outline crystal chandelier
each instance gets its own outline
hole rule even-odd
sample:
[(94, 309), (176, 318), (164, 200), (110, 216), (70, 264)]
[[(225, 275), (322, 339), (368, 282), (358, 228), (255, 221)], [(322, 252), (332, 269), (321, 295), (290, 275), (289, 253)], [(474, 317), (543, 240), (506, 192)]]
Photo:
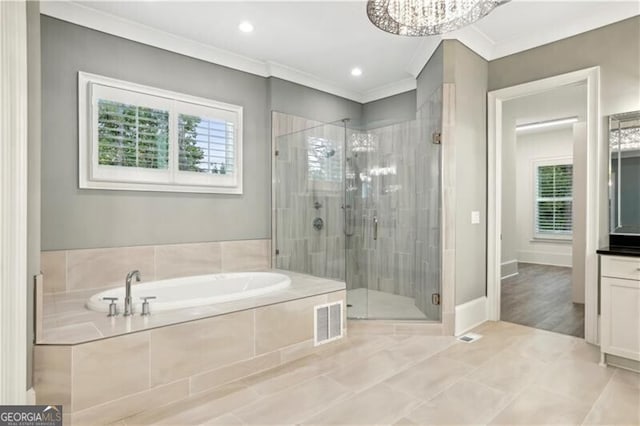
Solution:
[(353, 133), (351, 137), (350, 143), (352, 152), (375, 152), (377, 144), (377, 140), (376, 136), (370, 133)]
[(455, 30), (475, 22), (485, 16), (498, 6), (510, 0), (368, 0), (367, 5), (367, 13), (371, 22), (379, 28), (389, 33), (407, 36), (425, 36), (441, 34)]
[(640, 150), (640, 127), (630, 127), (626, 128), (616, 129), (611, 131), (610, 142), (611, 149), (614, 151), (625, 151)]

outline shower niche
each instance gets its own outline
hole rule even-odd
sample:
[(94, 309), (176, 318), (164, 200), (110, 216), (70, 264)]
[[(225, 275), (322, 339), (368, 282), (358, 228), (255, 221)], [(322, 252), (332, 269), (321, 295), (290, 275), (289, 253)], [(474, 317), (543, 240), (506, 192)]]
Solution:
[(433, 143), (432, 133), (439, 131), (440, 116), (382, 126), (371, 125), (358, 127), (348, 120), (325, 123), (280, 113), (273, 113), (273, 224), (274, 266), (281, 269), (344, 281), (347, 285), (347, 315), (353, 319), (374, 319), (440, 321), (440, 306), (436, 304), (440, 290), (441, 259), (440, 254), (440, 146)]

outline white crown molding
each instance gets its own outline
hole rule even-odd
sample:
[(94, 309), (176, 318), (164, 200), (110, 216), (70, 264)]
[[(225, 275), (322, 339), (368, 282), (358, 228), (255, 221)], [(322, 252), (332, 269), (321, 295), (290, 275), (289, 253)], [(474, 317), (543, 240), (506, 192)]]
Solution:
[(314, 76), (276, 63), (261, 61), (250, 58), (175, 35), (75, 3), (67, 1), (42, 1), (41, 6), (41, 13), (48, 16), (148, 45), (245, 72), (264, 77), (274, 76), (352, 100), (361, 102), (362, 94), (343, 88)]
[(448, 34), (443, 35), (443, 39), (456, 39), (465, 45), (470, 49), (482, 57), (486, 59), (492, 56), (495, 49), (495, 42), (487, 35), (475, 25), (471, 25)]
[[(359, 92), (325, 80), (316, 76), (281, 64), (254, 59), (179, 36), (65, 0), (66, 1), (44, 1), (40, 3), (41, 13), (55, 18), (148, 45), (263, 77), (276, 77), (361, 103), (369, 102), (414, 89), (417, 83), (404, 80), (380, 86), (365, 92)], [(608, 7), (603, 7), (601, 13), (578, 18), (572, 24), (560, 26), (501, 43), (496, 43), (480, 29), (475, 24), (442, 37), (438, 36), (424, 38), (406, 67), (406, 71), (414, 77), (418, 76), (443, 39), (457, 39), (488, 61), (496, 59), (556, 41), (640, 14), (640, 2), (614, 2)]]
[(442, 38), (438, 36), (431, 36), (423, 39), (408, 64), (406, 71), (416, 78), (417, 78), (420, 73), (431, 57), (441, 42)]
[(640, 14), (640, 2), (614, 1), (602, 8), (599, 13), (594, 13), (587, 16), (582, 16), (569, 23), (552, 27), (539, 32), (531, 33), (524, 37), (518, 38), (501, 43), (496, 43), (490, 54), (483, 56), (490, 61), (567, 38), (576, 35), (624, 20)]
[(378, 87), (365, 92), (363, 95), (361, 103), (367, 103), (412, 90), (416, 89), (417, 85), (416, 78), (411, 77), (396, 82)]
[(325, 81), (318, 77), (274, 62), (267, 62), (267, 67), (268, 75), (302, 85), (338, 96), (360, 103), (364, 103), (363, 99), (364, 97), (362, 93), (340, 87), (332, 83)]
[(40, 4), (41, 14), (113, 35), (191, 57), (268, 78), (267, 65), (263, 62), (217, 48), (125, 19), (75, 3), (68, 1), (42, 1)]

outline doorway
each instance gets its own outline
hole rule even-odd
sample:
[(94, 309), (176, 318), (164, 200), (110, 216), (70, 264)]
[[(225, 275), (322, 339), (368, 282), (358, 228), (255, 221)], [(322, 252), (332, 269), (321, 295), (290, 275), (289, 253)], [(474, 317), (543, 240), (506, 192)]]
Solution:
[[(490, 92), (488, 98), (489, 125), (488, 152), (488, 237), (487, 298), (489, 319), (494, 320), (504, 319), (502, 315), (502, 287), (505, 267), (503, 253), (505, 239), (513, 236), (503, 234), (503, 223), (506, 201), (503, 192), (504, 181), (503, 176), (504, 167), (509, 158), (509, 153), (505, 151), (504, 126), (510, 119), (510, 103), (525, 102), (527, 97), (543, 97), (555, 91), (568, 90), (572, 87), (582, 87), (586, 95), (583, 100), (584, 124), (578, 127), (579, 115), (549, 117), (540, 121), (552, 121), (561, 118), (577, 118), (571, 131), (580, 133), (583, 140), (578, 151), (575, 144), (572, 154), (573, 160), (571, 174), (579, 184), (573, 194), (573, 212), (581, 213), (572, 217), (571, 267), (571, 281), (580, 284), (571, 289), (572, 298), (584, 291), (584, 338), (591, 343), (597, 343), (597, 248), (600, 223), (598, 215), (599, 198), (598, 187), (604, 168), (597, 159), (601, 157), (599, 111), (599, 68), (595, 67)], [(547, 164), (530, 164), (530, 179), (538, 186), (544, 179), (534, 174), (550, 175), (568, 173), (567, 163)], [(530, 211), (534, 218), (537, 210), (544, 210), (547, 200), (531, 197), (532, 206)], [(545, 229), (540, 220), (531, 227), (531, 244), (553, 243), (536, 239), (536, 230)], [(522, 265), (523, 278), (526, 272), (531, 276), (542, 275), (546, 272), (528, 265)], [(518, 257), (535, 256), (529, 263), (533, 266), (537, 255), (521, 250), (523, 256), (516, 256), (515, 268), (518, 269)], [(557, 216), (567, 215), (560, 207), (554, 211)], [(535, 120), (530, 123), (520, 122), (519, 125), (534, 124)], [(550, 200), (557, 205), (560, 200)], [(557, 261), (557, 253), (551, 256)], [(537, 254), (539, 259), (545, 255)], [(561, 225), (556, 231), (562, 231)]]
[(582, 130), (585, 126), (587, 95), (585, 82), (556, 88), (538, 94), (523, 96), (503, 103), (502, 138), (501, 309), (501, 320), (584, 338), (584, 282), (582, 260), (572, 252), (581, 252), (584, 239), (582, 200), (586, 189), (583, 176), (586, 141)]

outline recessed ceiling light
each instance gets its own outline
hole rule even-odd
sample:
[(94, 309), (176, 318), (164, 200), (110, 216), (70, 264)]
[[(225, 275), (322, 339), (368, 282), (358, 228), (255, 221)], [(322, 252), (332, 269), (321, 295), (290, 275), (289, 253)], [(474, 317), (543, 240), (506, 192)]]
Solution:
[(253, 25), (249, 22), (248, 21), (244, 21), (239, 24), (238, 29), (243, 32), (246, 33), (252, 32), (254, 29)]
[(351, 70), (351, 75), (354, 76), (360, 76), (362, 75), (362, 71), (361, 69), (356, 67)]

